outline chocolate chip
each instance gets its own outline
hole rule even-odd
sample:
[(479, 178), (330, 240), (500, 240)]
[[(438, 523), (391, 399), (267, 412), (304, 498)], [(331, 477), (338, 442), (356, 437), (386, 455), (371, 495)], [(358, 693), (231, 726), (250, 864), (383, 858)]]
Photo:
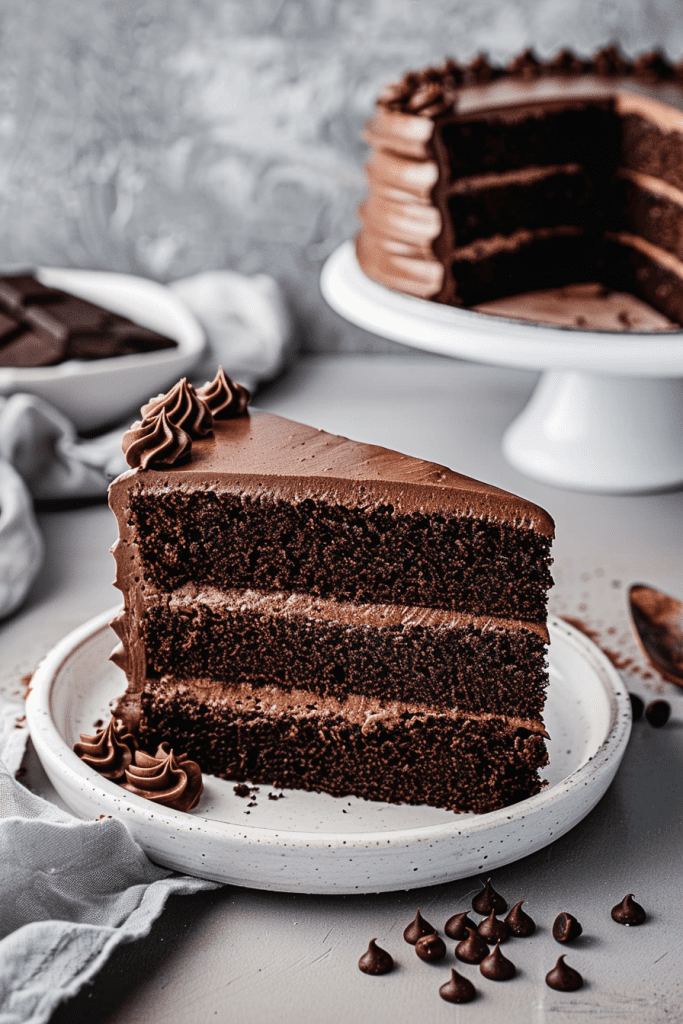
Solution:
[(498, 914), (505, 912), (507, 909), (507, 904), (505, 899), (492, 888), (490, 877), (481, 892), (474, 897), (472, 901), (472, 908), (477, 914), (488, 915), (492, 909)]
[(445, 934), (450, 938), (456, 940), (462, 940), (467, 938), (467, 929), (469, 928), (476, 931), (477, 926), (468, 916), (468, 911), (463, 911), (452, 916), (446, 923), (444, 927)]
[(412, 945), (416, 944), (420, 937), (437, 933), (436, 929), (422, 917), (418, 908), (415, 919), (404, 929), (403, 936), (406, 942)]
[(623, 925), (630, 926), (635, 926), (640, 925), (645, 922), (647, 916), (643, 907), (633, 900), (633, 894), (627, 894), (621, 902), (612, 908), (611, 912), (611, 916), (614, 921)]
[(670, 716), (671, 711), (671, 707), (668, 701), (664, 700), (655, 700), (650, 703), (645, 710), (645, 718), (652, 727), (657, 728), (663, 727), (667, 722)]
[(239, 797), (245, 798), (250, 796), (250, 787), (243, 783), (238, 784), (233, 787), (233, 792)]
[(536, 926), (532, 918), (521, 909), (524, 900), (520, 900), (512, 909), (505, 920), (511, 934), (517, 937), (527, 937), (531, 935), (535, 932)]
[(453, 1003), (467, 1003), (472, 1001), (476, 996), (476, 990), (471, 981), (458, 973), (455, 969), (451, 969), (451, 979), (439, 988), (439, 994), (443, 1000)]
[(501, 943), (497, 942), (493, 950), (480, 962), (480, 972), (489, 979), (497, 981), (508, 980), (515, 976), (516, 972), (515, 965), (501, 953), (499, 947)]
[(497, 918), (493, 909), (485, 919), (481, 921), (476, 932), (489, 943), (503, 942), (507, 940), (510, 934), (508, 926), (506, 922)]
[(464, 962), (473, 964), (480, 963), (489, 953), (488, 944), (476, 933), (475, 929), (467, 928), (467, 938), (459, 943), (455, 948), (455, 956), (460, 960)]
[(565, 943), (570, 942), (578, 938), (582, 933), (582, 925), (570, 914), (566, 913), (562, 913), (557, 916), (553, 925), (552, 932), (553, 938), (560, 943)]
[(643, 715), (644, 707), (644, 701), (636, 694), (629, 691), (629, 696), (631, 704), (632, 714), (633, 721), (639, 721)]
[(558, 991), (574, 991), (580, 989), (583, 984), (583, 978), (577, 971), (564, 963), (565, 955), (560, 955), (555, 966), (546, 976), (546, 984), (551, 988)]
[(369, 943), (368, 949), (360, 958), (358, 962), (359, 969), (364, 973), (371, 975), (380, 975), (388, 973), (394, 968), (394, 962), (392, 956), (386, 951), (376, 945), (376, 939), (372, 938)]
[(424, 961), (429, 962), (437, 962), (443, 959), (446, 955), (447, 950), (445, 944), (439, 935), (435, 933), (433, 934), (425, 935), (418, 939), (415, 945), (415, 951), (418, 957)]

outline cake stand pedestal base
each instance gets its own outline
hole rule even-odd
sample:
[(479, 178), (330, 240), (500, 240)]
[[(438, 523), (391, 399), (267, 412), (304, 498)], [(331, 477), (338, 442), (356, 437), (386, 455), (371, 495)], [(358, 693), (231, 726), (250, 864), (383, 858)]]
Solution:
[(504, 434), (503, 449), (507, 460), (523, 473), (553, 485), (603, 493), (633, 493), (669, 488), (683, 483), (683, 380), (609, 376), (569, 370), (544, 372), (529, 403)]

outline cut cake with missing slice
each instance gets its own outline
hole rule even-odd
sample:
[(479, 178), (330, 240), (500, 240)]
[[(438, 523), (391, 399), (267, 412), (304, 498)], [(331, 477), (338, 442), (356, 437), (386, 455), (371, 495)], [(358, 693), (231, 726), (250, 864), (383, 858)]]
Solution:
[(548, 678), (546, 608), (553, 522), (534, 504), (438, 465), (320, 431), (264, 412), (213, 422), (213, 434), (193, 440), (189, 463), (128, 471), (112, 484), (109, 499), (121, 532), (114, 549), (124, 608), (112, 625), (122, 641), (112, 657), (126, 672), (129, 685), (116, 710), (147, 750), (166, 739), (208, 772), (225, 778), (396, 802), (423, 803), (459, 811), (486, 812), (535, 794), (541, 787), (538, 771), (547, 761), (542, 715)]

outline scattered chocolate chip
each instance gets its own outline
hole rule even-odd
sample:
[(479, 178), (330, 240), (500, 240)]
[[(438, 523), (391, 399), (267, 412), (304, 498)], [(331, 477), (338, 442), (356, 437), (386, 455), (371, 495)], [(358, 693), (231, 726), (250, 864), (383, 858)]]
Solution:
[(515, 965), (501, 953), (499, 947), (501, 943), (497, 942), (493, 950), (480, 962), (480, 972), (486, 977), (491, 980), (499, 981), (508, 980), (515, 976), (516, 972)]
[(250, 796), (250, 789), (245, 783), (241, 783), (234, 786), (232, 791), (239, 797), (245, 798)]
[(515, 904), (505, 920), (511, 934), (517, 937), (526, 937), (530, 936), (535, 932), (536, 926), (532, 918), (521, 909), (524, 899)]
[(452, 916), (446, 923), (444, 927), (445, 934), (450, 938), (456, 940), (462, 940), (467, 938), (467, 929), (470, 928), (476, 931), (477, 926), (468, 916), (468, 911), (463, 911)]
[(632, 715), (633, 721), (639, 721), (643, 715), (644, 707), (644, 701), (636, 694), (629, 691), (629, 696), (631, 704)]
[(507, 901), (492, 887), (490, 877), (481, 892), (476, 895), (472, 901), (472, 908), (477, 914), (488, 915), (492, 909), (498, 914), (505, 912), (507, 909)]
[(474, 929), (467, 928), (467, 938), (459, 943), (455, 948), (455, 956), (463, 962), (474, 964), (479, 963), (489, 954), (488, 944), (477, 933)]
[(471, 1002), (476, 996), (476, 990), (471, 981), (458, 973), (455, 969), (451, 969), (451, 979), (439, 988), (439, 994), (443, 1000), (453, 1003), (464, 1003)]
[(376, 945), (376, 939), (372, 938), (369, 943), (368, 949), (360, 958), (358, 962), (359, 969), (364, 973), (371, 975), (380, 975), (388, 973), (394, 968), (394, 962), (392, 956), (386, 951)]
[(643, 907), (633, 900), (633, 894), (627, 894), (621, 902), (612, 908), (611, 912), (611, 916), (614, 921), (623, 925), (630, 926), (634, 926), (641, 925), (646, 919), (646, 913)]
[(583, 984), (583, 978), (579, 972), (564, 963), (565, 955), (563, 954), (558, 959), (555, 966), (546, 976), (546, 984), (551, 988), (558, 991), (574, 991), (580, 989)]
[(446, 955), (447, 950), (444, 942), (438, 934), (434, 933), (433, 934), (425, 935), (418, 939), (415, 945), (415, 951), (418, 957), (424, 961), (429, 962), (437, 962), (443, 959)]
[(411, 945), (415, 945), (420, 937), (437, 933), (436, 929), (424, 919), (418, 909), (414, 919), (405, 929), (403, 933), (404, 940)]
[(645, 710), (645, 718), (652, 727), (657, 728), (663, 727), (667, 722), (670, 716), (671, 711), (671, 707), (668, 701), (664, 700), (655, 700), (650, 703)]
[(570, 914), (566, 913), (562, 913), (557, 916), (553, 925), (552, 932), (553, 938), (560, 943), (565, 943), (570, 942), (578, 938), (582, 933), (582, 925)]
[(498, 919), (495, 915), (495, 911), (491, 910), (490, 914), (480, 922), (477, 932), (484, 940), (491, 944), (506, 941), (510, 933), (507, 923), (503, 920)]

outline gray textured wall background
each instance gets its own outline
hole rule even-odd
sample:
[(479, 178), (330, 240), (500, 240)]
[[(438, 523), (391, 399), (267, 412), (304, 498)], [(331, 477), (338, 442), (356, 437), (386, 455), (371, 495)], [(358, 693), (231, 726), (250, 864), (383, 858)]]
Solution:
[(532, 43), (543, 56), (566, 44), (586, 54), (610, 41), (618, 41), (629, 54), (660, 45), (674, 58), (683, 52), (683, 0), (269, 0), (0, 0), (0, 260), (123, 270), (166, 281), (212, 267), (271, 273), (281, 281), (299, 317), (303, 346), (313, 350), (384, 349), (390, 346), (340, 322), (326, 307), (318, 292), (318, 273), (325, 256), (355, 229), (355, 208), (363, 192), (361, 127), (383, 85), (408, 69), (439, 61), (447, 54), (464, 60), (482, 49), (503, 60)]

